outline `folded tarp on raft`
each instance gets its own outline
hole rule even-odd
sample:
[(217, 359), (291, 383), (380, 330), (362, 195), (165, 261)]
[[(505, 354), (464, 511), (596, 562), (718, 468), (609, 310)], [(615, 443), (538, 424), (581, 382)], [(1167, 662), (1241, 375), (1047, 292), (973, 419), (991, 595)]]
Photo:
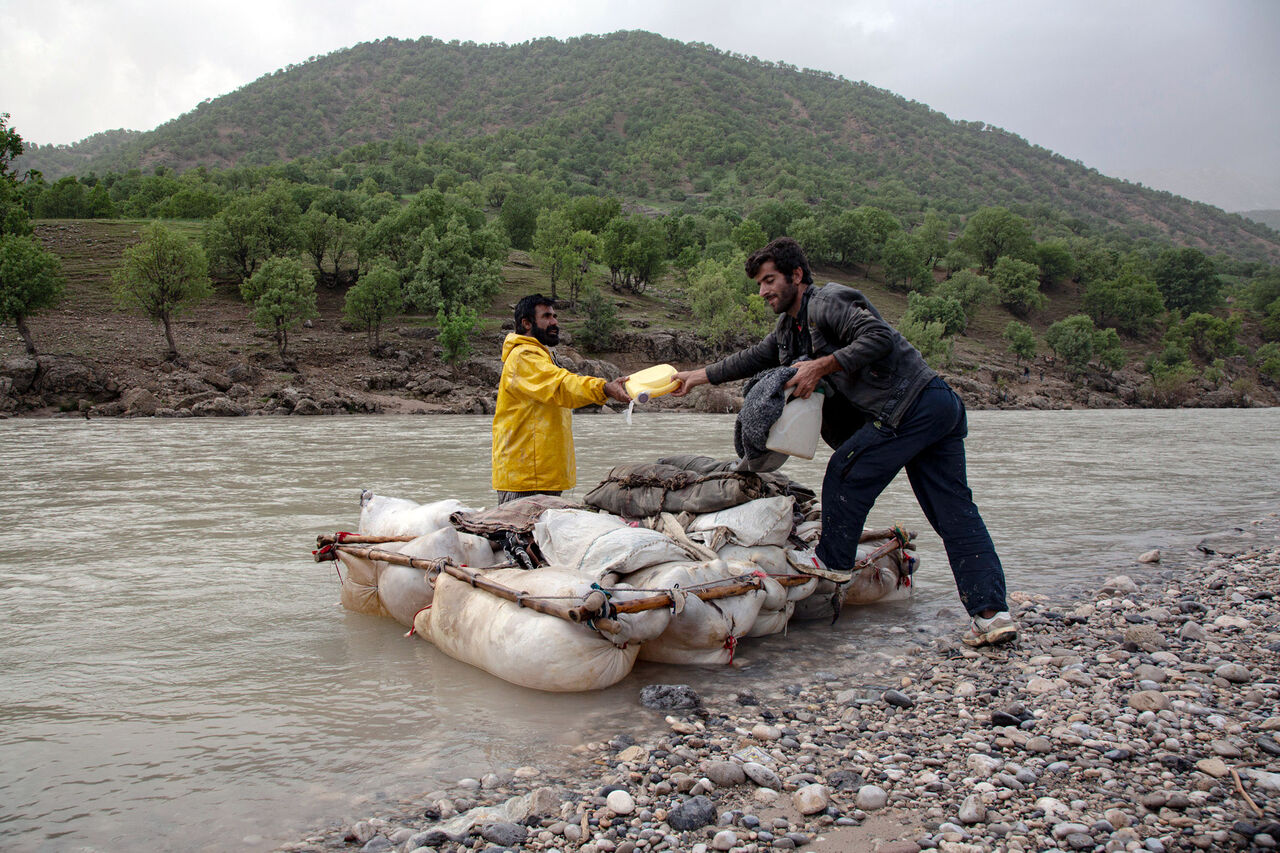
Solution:
[(813, 492), (779, 474), (759, 474), (730, 470), (733, 462), (718, 462), (708, 457), (675, 456), (662, 459), (657, 462), (616, 466), (600, 484), (585, 496), (584, 503), (612, 514), (630, 518), (644, 518), (664, 512), (700, 514), (725, 509), (764, 497), (791, 495), (803, 501), (814, 497)]

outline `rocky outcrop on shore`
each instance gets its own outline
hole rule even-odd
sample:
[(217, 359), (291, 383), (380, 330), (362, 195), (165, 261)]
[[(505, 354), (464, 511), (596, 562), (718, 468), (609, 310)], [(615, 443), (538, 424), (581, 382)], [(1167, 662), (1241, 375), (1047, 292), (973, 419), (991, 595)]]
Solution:
[(686, 687), (654, 685), (640, 694), (662, 731), (637, 741), (630, 732), (578, 748), (575, 768), (553, 772), (531, 767), (492, 770), (403, 804), (403, 811), (336, 826), (280, 848), (286, 851), (572, 850), (593, 853), (652, 851), (876, 850), (885, 853), (1062, 850), (1118, 851), (1270, 850), (1280, 842), (1280, 559), (1275, 518), (1266, 523), (1202, 542), (1202, 565), (1162, 570), (1151, 552), (1127, 574), (1111, 576), (1078, 601), (1056, 601), (1037, 595), (1013, 595), (1021, 634), (1015, 645), (975, 651), (957, 643), (958, 624), (933, 637), (901, 630), (902, 646), (868, 667), (860, 681), (820, 671), (805, 683), (775, 685), (709, 702)]

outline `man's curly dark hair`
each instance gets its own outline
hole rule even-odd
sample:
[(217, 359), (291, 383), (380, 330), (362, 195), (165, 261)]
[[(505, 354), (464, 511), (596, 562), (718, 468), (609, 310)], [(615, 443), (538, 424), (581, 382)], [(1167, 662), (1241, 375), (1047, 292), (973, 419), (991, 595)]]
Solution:
[(745, 269), (748, 276), (754, 279), (765, 261), (771, 261), (780, 272), (789, 279), (796, 268), (802, 270), (802, 284), (809, 285), (813, 283), (812, 273), (806, 255), (798, 242), (788, 236), (781, 236), (771, 241), (764, 247), (751, 254), (746, 261)]

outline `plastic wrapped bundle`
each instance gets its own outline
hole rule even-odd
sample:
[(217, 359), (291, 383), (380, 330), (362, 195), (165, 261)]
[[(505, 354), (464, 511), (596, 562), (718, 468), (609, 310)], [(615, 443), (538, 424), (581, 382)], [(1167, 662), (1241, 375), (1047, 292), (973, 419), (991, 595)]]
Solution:
[[(432, 608), (420, 611), (413, 624), (418, 633), (453, 658), (473, 665), (509, 682), (545, 691), (566, 692), (600, 689), (614, 684), (629, 673), (643, 642), (662, 633), (671, 619), (669, 608), (619, 615), (616, 620), (623, 633), (607, 636), (578, 624), (531, 610), (443, 573), (437, 579)], [(549, 566), (532, 571), (502, 568), (485, 573), (485, 577), (530, 596), (583, 597), (591, 591), (590, 581), (575, 573)], [(628, 597), (624, 591), (614, 594), (621, 601)]]
[(690, 538), (703, 542), (716, 551), (726, 542), (744, 546), (767, 545), (784, 546), (793, 528), (794, 499), (788, 495), (759, 499), (726, 509), (698, 516), (687, 527)]
[(581, 510), (561, 509), (545, 511), (534, 526), (534, 538), (540, 550), (549, 563), (571, 569), (598, 581), (610, 574), (624, 576), (643, 568), (661, 563), (689, 559), (691, 555), (675, 541), (662, 532), (628, 525), (621, 517)]

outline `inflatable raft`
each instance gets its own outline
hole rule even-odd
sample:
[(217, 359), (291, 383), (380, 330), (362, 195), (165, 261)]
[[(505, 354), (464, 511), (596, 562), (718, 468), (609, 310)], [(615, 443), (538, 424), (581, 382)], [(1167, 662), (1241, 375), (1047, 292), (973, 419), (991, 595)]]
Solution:
[(490, 509), (470, 508), (453, 499), (424, 504), (363, 492), (358, 532), (319, 536), (315, 559), (338, 561), (342, 605), (349, 610), (392, 618), (453, 657), (513, 683), (548, 691), (578, 691), (605, 688), (626, 676), (637, 659), (684, 664), (729, 664), (741, 640), (783, 632), (792, 620), (835, 619), (843, 606), (907, 597), (916, 563), (911, 533), (898, 527), (864, 533), (854, 577), (843, 583), (807, 574), (809, 550), (820, 536), (820, 507), (813, 492), (781, 475), (737, 472), (732, 464), (703, 457), (670, 457), (654, 463), (618, 467), (579, 504), (551, 496), (530, 496)]

